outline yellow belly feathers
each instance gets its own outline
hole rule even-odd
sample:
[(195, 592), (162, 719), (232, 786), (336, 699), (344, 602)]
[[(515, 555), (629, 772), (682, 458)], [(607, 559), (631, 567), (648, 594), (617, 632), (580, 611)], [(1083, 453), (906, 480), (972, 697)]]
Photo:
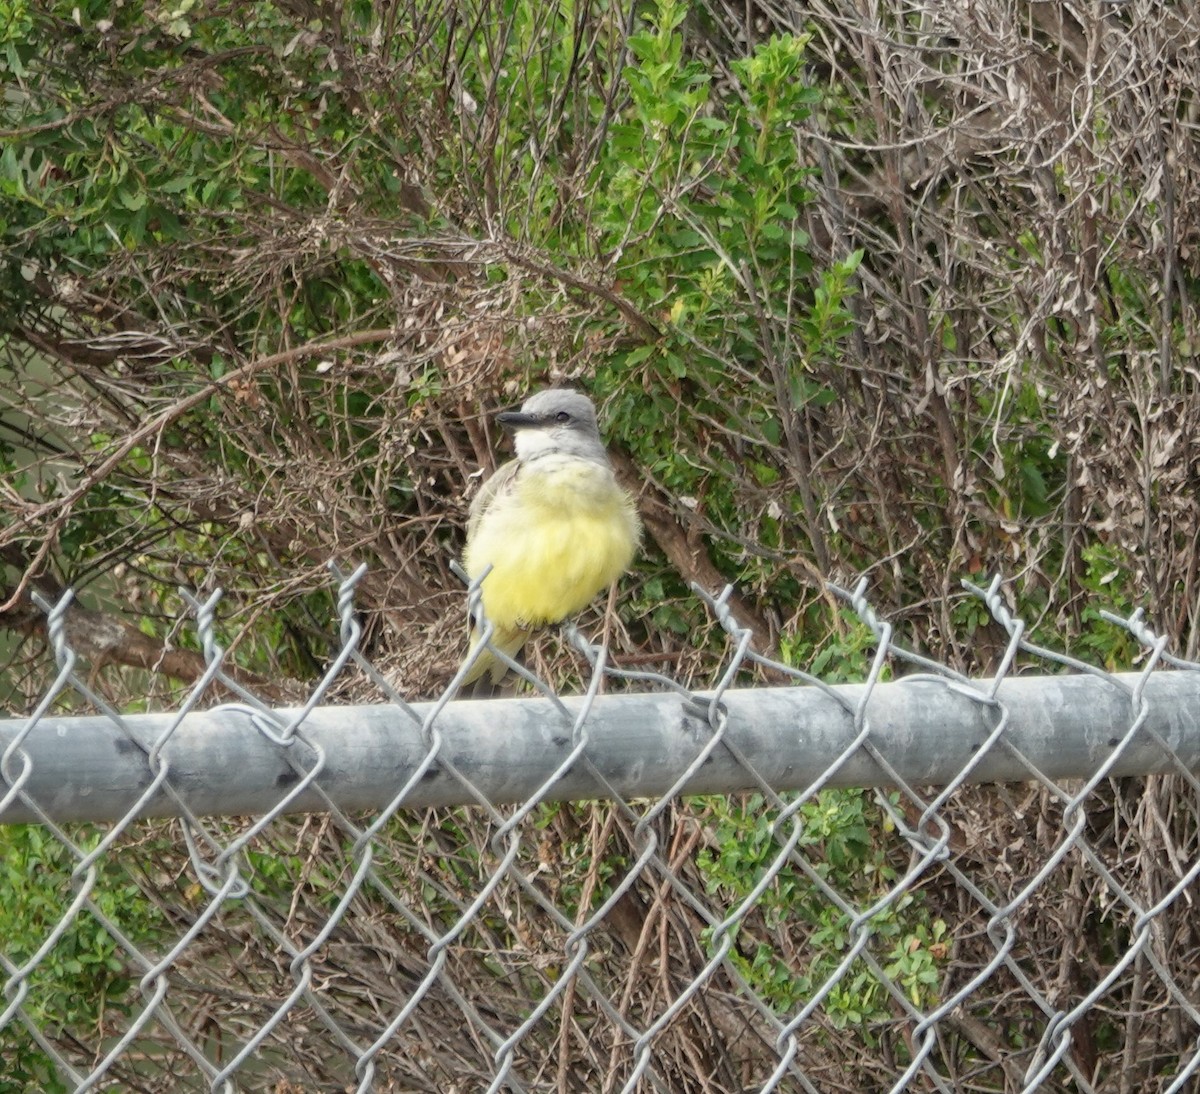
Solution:
[(493, 500), (464, 559), (469, 576), (476, 578), (489, 564), (493, 567), (480, 588), (485, 615), (499, 631), (526, 630), (561, 620), (581, 610), (601, 591), (613, 583), (629, 567), (640, 537), (640, 525), (629, 496), (618, 486), (609, 469), (591, 461), (563, 456), (548, 456), (522, 468), (511, 493)]

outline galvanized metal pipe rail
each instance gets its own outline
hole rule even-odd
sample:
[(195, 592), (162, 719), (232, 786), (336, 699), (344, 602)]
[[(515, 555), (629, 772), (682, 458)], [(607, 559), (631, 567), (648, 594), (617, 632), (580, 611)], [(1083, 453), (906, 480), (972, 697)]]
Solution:
[[(751, 768), (780, 791), (822, 786), (890, 786), (898, 775), (910, 785), (935, 786), (961, 780), (966, 766), (971, 782), (1028, 780), (1031, 766), (1048, 778), (1091, 776), (1118, 751), (1109, 775), (1140, 775), (1200, 766), (1200, 673), (1160, 671), (1149, 675), (1007, 677), (989, 699), (991, 681), (977, 681), (978, 688), (927, 676), (865, 686), (726, 689), (717, 712), (707, 711), (703, 692), (690, 699), (671, 693), (570, 698), (467, 701), (435, 704), (316, 707), (296, 727), (290, 745), (270, 726), (291, 723), (297, 711), (276, 710), (270, 724), (241, 705), (184, 715), (42, 717), (29, 731), (24, 719), (0, 721), (0, 753), (7, 755), (0, 783), (0, 823), (37, 820), (30, 799), (53, 820), (105, 821), (127, 817), (166, 763), (165, 781), (175, 793), (157, 792), (134, 815), (176, 815), (181, 800), (194, 815), (268, 813), (317, 766), (316, 779), (287, 803), (287, 811), (381, 808), (388, 803), (423, 764), (427, 767), (403, 801), (405, 808), (472, 804), (466, 783), (491, 804), (526, 802), (552, 777), (586, 733), (583, 756), (549, 786), (540, 800), (655, 797), (669, 791), (715, 735), (710, 713), (719, 714), (721, 740), (682, 788), (687, 794), (736, 792), (756, 785)], [(977, 756), (1003, 713), (1008, 719), (994, 745)], [(1129, 736), (1140, 707), (1145, 718)]]

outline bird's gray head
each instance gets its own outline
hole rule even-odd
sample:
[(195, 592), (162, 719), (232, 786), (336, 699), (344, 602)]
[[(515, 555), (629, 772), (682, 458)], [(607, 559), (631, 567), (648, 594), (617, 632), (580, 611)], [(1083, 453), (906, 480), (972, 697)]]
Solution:
[(548, 454), (561, 454), (607, 463), (607, 456), (599, 433), (594, 406), (584, 394), (567, 389), (546, 389), (525, 400), (519, 411), (508, 411), (497, 415), (497, 422), (513, 432), (516, 449), (519, 459), (526, 461)]

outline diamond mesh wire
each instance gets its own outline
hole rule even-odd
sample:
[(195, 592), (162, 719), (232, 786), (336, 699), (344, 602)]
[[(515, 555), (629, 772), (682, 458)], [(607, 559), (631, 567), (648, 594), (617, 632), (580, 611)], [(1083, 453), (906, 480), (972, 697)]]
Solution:
[[(0, 819), (32, 818), (36, 825), (3, 829), (10, 932), (0, 940), (2, 1091), (27, 1089), (185, 1091), (727, 1091), (1191, 1090), (1200, 1061), (1197, 945), (1190, 922), (1200, 858), (1196, 834), (1200, 784), (1183, 756), (1196, 748), (1200, 666), (1172, 656), (1139, 614), (1108, 618), (1145, 651), (1137, 674), (1113, 673), (1030, 643), (999, 582), (966, 588), (1004, 630), (1008, 641), (993, 677), (974, 680), (904, 648), (859, 588), (833, 590), (868, 628), (875, 647), (861, 688), (847, 689), (757, 654), (723, 597), (705, 599), (729, 638), (723, 669), (710, 691), (695, 694), (659, 673), (612, 668), (604, 649), (572, 635), (592, 669), (584, 696), (567, 702), (534, 677), (546, 736), (564, 742), (517, 805), (498, 804), (446, 739), (456, 683), (432, 704), (409, 704), (362, 655), (353, 594), (362, 569), (339, 580), (339, 652), (300, 709), (274, 710), (228, 674), (214, 628), (219, 596), (190, 603), (208, 670), (150, 740), (90, 686), (66, 637), (70, 597), (45, 608), (58, 675), (28, 718), (0, 724)], [(395, 780), (392, 798), (367, 811), (343, 808), (336, 765), (313, 721), (336, 683), (352, 672), (373, 683), (395, 723), (419, 732), (423, 755)], [(38, 781), (36, 742), (62, 727), (62, 709), (89, 707), (116, 730), (119, 757), (142, 772), (122, 817), (96, 824), (64, 821)], [(251, 726), (288, 775), (275, 780), (271, 807), (248, 817), (198, 815), (174, 746), (190, 716), (206, 706), (214, 725)], [(598, 716), (615, 686), (676, 696), (687, 715), (687, 749), (666, 791), (649, 797), (619, 789), (597, 741)], [(753, 667), (822, 693), (841, 712), (845, 746), (820, 759), (818, 776), (799, 789), (782, 778), (775, 753), (746, 743), (804, 732), (793, 724), (739, 726), (750, 710), (735, 686)], [(1101, 753), (1069, 738), (1070, 714), (1050, 703), (1040, 717), (1063, 736), (1055, 777), (1016, 743), (1013, 679), (1062, 673), (1082, 674), (1091, 693), (1126, 712)], [(953, 730), (966, 704), (986, 729), (951, 778), (916, 786), (900, 759)], [(949, 719), (897, 729), (887, 677), (933, 691)], [(688, 787), (720, 757), (738, 772), (724, 793), (691, 794)], [(562, 786), (583, 772), (602, 792), (595, 801), (560, 801)], [(453, 787), (447, 808), (412, 807), (432, 777)], [(878, 788), (844, 786), (864, 756), (881, 775)], [(1000, 757), (1019, 777), (1008, 783), (979, 782), (980, 771)], [(1166, 693), (1150, 688), (1166, 666), (1195, 689)], [(223, 746), (218, 732), (211, 748), (218, 787)], [(1144, 777), (1129, 773), (1130, 758), (1149, 755)], [(141, 819), (151, 801), (170, 819)]]

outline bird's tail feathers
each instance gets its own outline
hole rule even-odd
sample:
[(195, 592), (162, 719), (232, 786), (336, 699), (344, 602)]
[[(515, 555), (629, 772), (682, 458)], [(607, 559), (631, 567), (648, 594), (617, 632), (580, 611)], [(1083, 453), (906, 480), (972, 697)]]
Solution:
[[(462, 682), (464, 689), (474, 684), (495, 687), (509, 671), (509, 666), (494, 654), (494, 649), (511, 658), (515, 658), (527, 640), (529, 632), (523, 629), (507, 628), (496, 628), (490, 637), (487, 648), (482, 649)], [(481, 631), (473, 628), (468, 658), (474, 656), (481, 642)], [(478, 686), (472, 691), (477, 697), (481, 697), (481, 690)]]

